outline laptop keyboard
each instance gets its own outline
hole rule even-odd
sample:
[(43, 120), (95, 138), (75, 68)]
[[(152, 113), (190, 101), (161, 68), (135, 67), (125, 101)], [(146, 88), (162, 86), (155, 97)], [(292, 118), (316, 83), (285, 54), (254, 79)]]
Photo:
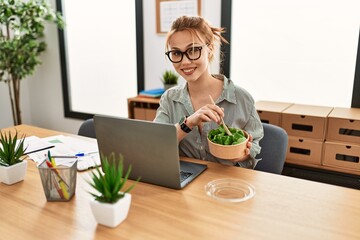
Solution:
[(180, 182), (182, 182), (192, 175), (192, 173), (190, 172), (180, 171)]

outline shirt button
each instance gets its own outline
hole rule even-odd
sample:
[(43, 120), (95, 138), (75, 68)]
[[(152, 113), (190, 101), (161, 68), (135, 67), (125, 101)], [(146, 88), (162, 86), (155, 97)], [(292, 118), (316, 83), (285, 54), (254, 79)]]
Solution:
[(203, 150), (203, 146), (200, 146), (200, 150)]

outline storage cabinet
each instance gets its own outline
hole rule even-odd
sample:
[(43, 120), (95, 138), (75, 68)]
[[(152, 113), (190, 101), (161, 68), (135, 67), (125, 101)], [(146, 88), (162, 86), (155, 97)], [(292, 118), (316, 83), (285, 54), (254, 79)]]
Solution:
[(288, 163), (320, 169), (346, 173), (356, 175), (360, 175), (360, 108), (343, 108), (306, 105), (260, 101), (255, 104), (261, 120), (271, 120), (267, 122), (277, 125), (278, 123), (289, 135), (288, 147), (286, 161)]
[(156, 114), (156, 111), (159, 106), (159, 99), (157, 98), (136, 97), (135, 97), (128, 99), (128, 117), (134, 119), (144, 120), (151, 121), (155, 118)]

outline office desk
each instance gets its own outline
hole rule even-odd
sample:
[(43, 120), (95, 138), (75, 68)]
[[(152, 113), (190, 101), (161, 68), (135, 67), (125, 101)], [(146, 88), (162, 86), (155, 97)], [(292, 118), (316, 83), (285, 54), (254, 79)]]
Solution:
[[(208, 162), (208, 169), (193, 182), (182, 190), (174, 190), (144, 183), (139, 183), (132, 192), (132, 203), (128, 217), (124, 222), (114, 229), (97, 225), (92, 215), (89, 203), (91, 196), (86, 192), (91, 188), (83, 181), (88, 173), (78, 173), (76, 194), (70, 202), (47, 202), (44, 195), (39, 174), (35, 164), (30, 162), (25, 180), (12, 186), (0, 184), (0, 239), (148, 239), (283, 239), (360, 239), (360, 191), (356, 190), (251, 170), (224, 166)], [(239, 203), (226, 203), (218, 202), (207, 196), (204, 191), (205, 184), (214, 179), (230, 177), (243, 179), (254, 185), (256, 189), (255, 197), (245, 202)], [(25, 125), (16, 127), (20, 132), (41, 137), (61, 134), (57, 132)]]

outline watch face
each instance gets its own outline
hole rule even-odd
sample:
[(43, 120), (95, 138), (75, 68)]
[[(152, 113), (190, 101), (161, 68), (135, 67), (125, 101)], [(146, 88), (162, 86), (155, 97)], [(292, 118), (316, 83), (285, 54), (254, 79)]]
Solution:
[(179, 124), (181, 125), (185, 123), (186, 116), (184, 116), (180, 119)]

